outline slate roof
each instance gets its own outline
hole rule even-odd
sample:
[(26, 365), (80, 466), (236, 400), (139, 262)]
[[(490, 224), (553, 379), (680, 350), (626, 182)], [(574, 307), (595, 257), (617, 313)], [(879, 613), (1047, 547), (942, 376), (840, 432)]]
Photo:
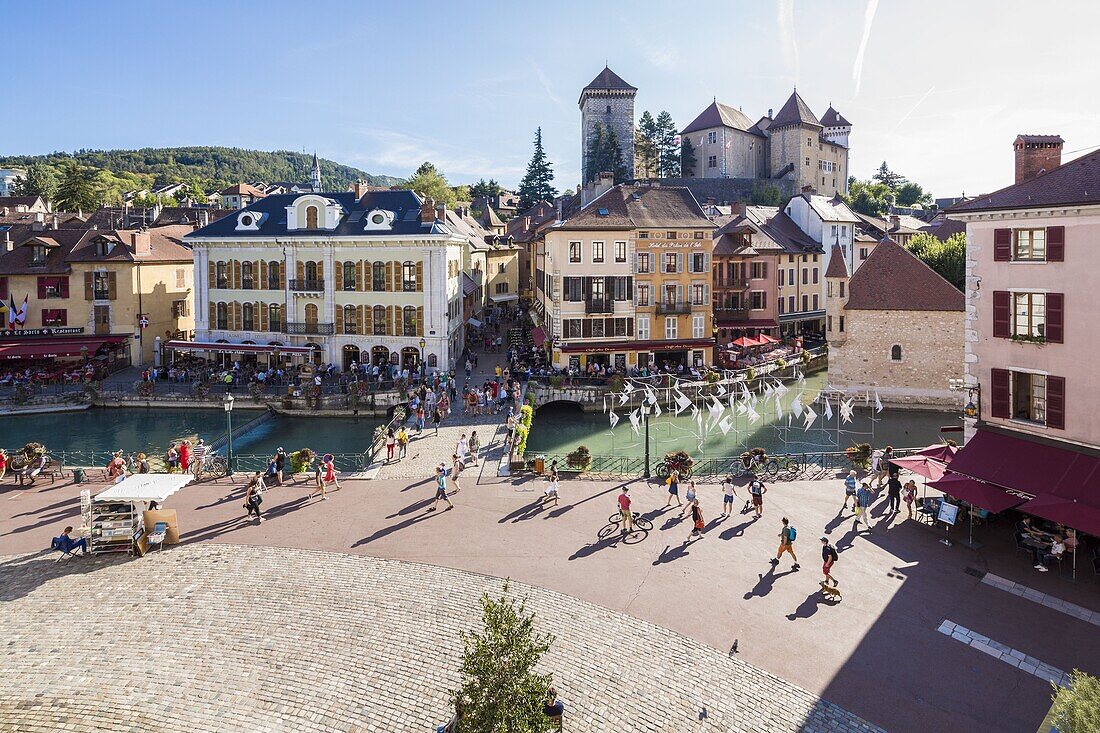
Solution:
[(794, 91), (772, 121), (771, 127), (779, 127), (795, 125), (808, 125), (821, 127), (823, 125), (798, 93)]
[[(0, 275), (37, 274), (66, 274), (71, 272), (71, 262), (190, 262), (193, 258), (192, 250), (181, 242), (183, 235), (191, 231), (191, 226), (160, 227), (148, 232), (151, 246), (150, 254), (136, 255), (132, 245), (131, 230), (60, 229), (29, 232), (16, 242), (12, 251), (0, 253)], [(29, 244), (36, 241), (45, 244), (48, 248), (45, 265), (31, 265), (32, 248)], [(109, 254), (103, 256), (96, 254), (95, 243), (102, 237), (117, 243)]]
[[(754, 127), (753, 121), (739, 109), (714, 101), (685, 128), (680, 133), (686, 134), (700, 130), (718, 127), (728, 127), (748, 132)], [(760, 135), (759, 131), (751, 133)]]
[(615, 73), (606, 66), (583, 90), (612, 90), (616, 89), (637, 91), (637, 88), (629, 84)]
[(1043, 172), (1031, 179), (954, 205), (945, 210), (947, 214), (1014, 209), (1023, 209), (1073, 205), (1095, 205), (1100, 203), (1100, 153), (1094, 151), (1051, 170)]
[(961, 221), (952, 219), (945, 219), (938, 224), (929, 224), (921, 230), (930, 234), (940, 240), (945, 241), (952, 236), (959, 233), (965, 233), (966, 229), (966, 223)]
[(849, 296), (845, 306), (845, 310), (953, 311), (963, 311), (965, 307), (965, 295), (907, 250), (890, 239), (882, 239), (852, 276), (849, 282)]
[(849, 126), (853, 125), (845, 118), (830, 104), (830, 106), (821, 118), (820, 123), (824, 126), (828, 127)]
[(827, 278), (848, 278), (849, 274), (846, 261), (842, 250), (839, 245), (834, 244), (832, 247), (828, 265), (824, 276)]
[(491, 227), (503, 227), (504, 223), (493, 209), (491, 206), (486, 206), (482, 215), (482, 221), (483, 225)]
[(564, 222), (561, 229), (575, 230), (582, 229), (618, 229), (680, 227), (693, 227), (712, 231), (715, 225), (705, 214), (690, 190), (684, 187), (658, 186), (637, 186), (620, 184), (610, 189)]
[(821, 195), (808, 194), (799, 194), (823, 221), (832, 222), (849, 222), (857, 224), (862, 220), (845, 204)]
[[(747, 226), (753, 230), (752, 249), (754, 253), (767, 252), (777, 252), (794, 255), (823, 253), (822, 247), (802, 231), (793, 220), (777, 207), (755, 206), (745, 206), (743, 214), (727, 223), (715, 233), (717, 254), (749, 254), (739, 250), (735, 238), (725, 236)], [(720, 245), (721, 253), (717, 250)]]
[[(367, 191), (359, 200), (353, 192), (310, 194), (280, 194), (264, 197), (241, 210), (266, 215), (256, 231), (236, 231), (238, 216), (226, 216), (191, 233), (187, 238), (264, 239), (280, 236), (300, 236), (304, 234), (334, 237), (382, 238), (405, 235), (452, 234), (442, 223), (422, 225), (420, 219), (421, 199), (411, 190)], [(318, 195), (336, 202), (344, 210), (344, 216), (334, 230), (288, 230), (286, 208), (303, 195)], [(391, 229), (364, 231), (364, 215), (374, 209), (394, 212), (395, 217)]]
[(151, 226), (158, 227), (182, 224), (197, 224), (205, 213), (209, 223), (222, 217), (235, 213), (236, 209), (181, 207), (163, 207), (158, 216)]

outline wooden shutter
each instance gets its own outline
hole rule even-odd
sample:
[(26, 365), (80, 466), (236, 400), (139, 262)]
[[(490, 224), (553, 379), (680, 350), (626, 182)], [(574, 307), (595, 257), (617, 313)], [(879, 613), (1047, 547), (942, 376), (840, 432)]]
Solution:
[(235, 289), (240, 289), (242, 280), (241, 269), (241, 262), (237, 260), (232, 260), (232, 280), (231, 287)]
[(994, 261), (1011, 261), (1012, 232), (1010, 229), (1005, 228), (994, 230)]
[(305, 275), (304, 262), (300, 261), (297, 261), (296, 266), (296, 277), (299, 282), (304, 281)]
[(260, 279), (259, 289), (265, 290), (269, 289), (268, 282), (268, 268), (267, 261), (260, 261), (258, 270)]
[(393, 326), (394, 320), (394, 306), (386, 306), (386, 333), (392, 335), (394, 334)]
[(85, 299), (90, 301), (94, 299), (94, 289), (93, 280), (94, 276), (93, 272), (84, 272), (84, 281)]
[(209, 320), (208, 325), (209, 329), (217, 329), (216, 307), (216, 303), (210, 301), (209, 306)]
[(1064, 293), (1046, 293), (1046, 309), (1045, 340), (1050, 343), (1063, 343), (1064, 339)]
[(371, 308), (360, 305), (357, 308), (357, 334), (362, 335), (370, 332), (364, 329), (364, 324), (365, 314), (369, 312)]
[(338, 293), (343, 290), (343, 271), (342, 262), (337, 261), (334, 263), (335, 271), (334, 275), (335, 285), (335, 289)]
[(630, 317), (627, 320), (627, 335), (631, 337), (635, 336), (634, 335), (634, 318)]
[[(368, 270), (364, 266), (364, 261), (361, 260), (356, 263), (356, 291), (361, 292), (365, 290), (365, 274)], [(361, 317), (359, 322), (362, 322)]]
[(63, 276), (59, 278), (59, 283), (60, 297), (66, 299), (70, 297), (69, 285), (69, 276)]
[(363, 311), (360, 321), (362, 325), (362, 333), (369, 335), (373, 334), (373, 306), (368, 306), (364, 307), (360, 306), (363, 310)]
[(1054, 226), (1046, 228), (1046, 240), (1047, 252), (1046, 259), (1050, 262), (1064, 262), (1065, 226)]
[(993, 336), (996, 338), (1009, 338), (1011, 334), (1012, 302), (1012, 294), (1007, 291), (994, 291), (993, 296)]
[(108, 300), (114, 300), (117, 298), (117, 273), (113, 271), (107, 272), (108, 280)]
[[(417, 307), (416, 314), (416, 332), (418, 336), (424, 336), (424, 326), (423, 322), (424, 314), (424, 307)], [(419, 262), (418, 267), (419, 269)]]
[(1049, 376), (1045, 379), (1047, 383), (1046, 423), (1047, 427), (1063, 430), (1065, 426), (1065, 377)]
[(267, 303), (259, 303), (257, 306), (259, 310), (257, 315), (259, 322), (259, 330), (264, 331), (269, 331), (269, 308)]
[(337, 304), (335, 308), (335, 334), (343, 334), (344, 316), (343, 307)]
[(392, 262), (385, 262), (386, 288), (386, 292), (394, 292), (393, 281), (393, 273)]
[[(234, 302), (232, 305), (232, 321), (230, 325), (233, 330), (240, 330), (242, 325), (242, 308), (240, 302)], [(239, 273), (239, 262), (236, 268), (238, 275)]]
[(423, 292), (424, 289), (423, 284), (423, 261), (421, 260), (416, 262), (416, 280), (417, 288), (416, 288), (418, 292)]
[(586, 318), (582, 320), (582, 337), (591, 337), (591, 320)]
[(46, 299), (47, 278), (40, 275), (37, 279), (37, 296), (39, 300)]
[(997, 418), (1010, 418), (1010, 370), (994, 368), (991, 372), (991, 416)]
[(216, 264), (212, 261), (208, 261), (208, 287), (212, 289), (216, 287)]

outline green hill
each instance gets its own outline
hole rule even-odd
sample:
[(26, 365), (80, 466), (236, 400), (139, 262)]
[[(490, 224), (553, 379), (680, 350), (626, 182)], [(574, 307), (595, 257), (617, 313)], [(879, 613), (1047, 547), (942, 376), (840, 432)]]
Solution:
[[(136, 150), (82, 150), (71, 153), (61, 152), (35, 156), (0, 156), (0, 167), (26, 168), (35, 163), (45, 164), (59, 176), (69, 161), (97, 171), (103, 203), (115, 203), (123, 191), (155, 187), (180, 182), (194, 184), (205, 192), (213, 192), (238, 182), (275, 181), (308, 182), (312, 158), (311, 154), (282, 151), (267, 152), (223, 147), (200, 146), (172, 148), (144, 148)], [(389, 176), (375, 175), (325, 159), (319, 159), (326, 190), (342, 191), (358, 179), (373, 185), (387, 186), (402, 183), (401, 179)]]

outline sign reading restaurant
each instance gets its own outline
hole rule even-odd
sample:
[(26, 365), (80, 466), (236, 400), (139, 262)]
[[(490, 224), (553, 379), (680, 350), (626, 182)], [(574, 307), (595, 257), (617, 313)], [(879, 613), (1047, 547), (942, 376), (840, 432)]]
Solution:
[(13, 329), (0, 329), (0, 338), (25, 337), (50, 337), (66, 335), (83, 334), (85, 327), (45, 327), (43, 328)]

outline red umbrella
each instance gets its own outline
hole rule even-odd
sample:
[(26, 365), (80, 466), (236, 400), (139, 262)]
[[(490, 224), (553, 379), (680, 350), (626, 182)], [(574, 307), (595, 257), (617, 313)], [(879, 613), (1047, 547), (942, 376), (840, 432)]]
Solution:
[(757, 338), (761, 343), (766, 344), (773, 344), (780, 343), (779, 339), (777, 339), (767, 334), (760, 334)]
[(1100, 535), (1100, 508), (1077, 500), (1063, 498), (1052, 495), (1041, 495), (1019, 507), (1020, 511), (1071, 527), (1087, 534)]
[(910, 457), (900, 458), (891, 458), (889, 462), (901, 468), (909, 470), (930, 480), (935, 481), (943, 478), (946, 471), (946, 467), (944, 463), (924, 455), (915, 455)]
[(945, 464), (950, 462), (959, 449), (957, 447), (945, 444), (934, 444), (918, 451), (913, 454), (915, 456), (924, 456), (938, 461)]
[(732, 342), (733, 345), (743, 348), (759, 346), (762, 344), (751, 337), (740, 337)]

